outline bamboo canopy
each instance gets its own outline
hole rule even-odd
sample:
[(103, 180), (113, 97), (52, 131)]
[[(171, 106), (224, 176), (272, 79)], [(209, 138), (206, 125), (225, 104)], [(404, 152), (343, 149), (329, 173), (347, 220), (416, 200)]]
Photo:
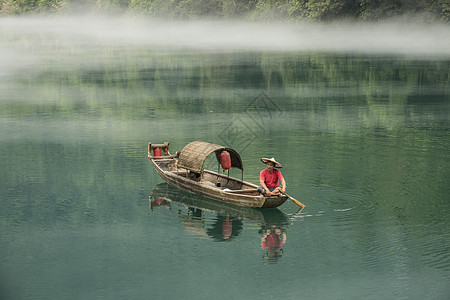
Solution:
[(203, 166), (205, 161), (208, 156), (214, 152), (219, 163), (220, 161), (220, 154), (224, 151), (229, 152), (231, 159), (231, 167), (238, 168), (243, 172), (243, 168), (242, 161), (240, 156), (235, 150), (215, 144), (208, 143), (199, 141), (195, 141), (188, 144), (183, 148), (179, 156), (178, 163), (178, 167), (186, 169), (199, 174), (203, 173)]

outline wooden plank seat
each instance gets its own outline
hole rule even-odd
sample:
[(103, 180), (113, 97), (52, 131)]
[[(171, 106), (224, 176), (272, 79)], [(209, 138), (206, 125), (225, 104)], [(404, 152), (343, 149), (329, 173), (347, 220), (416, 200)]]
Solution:
[(238, 190), (228, 190), (225, 192), (234, 193), (251, 193), (258, 192), (258, 190), (256, 189), (242, 189)]

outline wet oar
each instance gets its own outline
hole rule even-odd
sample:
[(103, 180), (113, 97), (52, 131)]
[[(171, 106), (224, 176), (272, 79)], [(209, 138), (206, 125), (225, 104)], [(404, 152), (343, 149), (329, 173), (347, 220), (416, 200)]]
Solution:
[(292, 197), (286, 193), (284, 194), (296, 204), (302, 208), (303, 208), (306, 206), (303, 204), (299, 201)]

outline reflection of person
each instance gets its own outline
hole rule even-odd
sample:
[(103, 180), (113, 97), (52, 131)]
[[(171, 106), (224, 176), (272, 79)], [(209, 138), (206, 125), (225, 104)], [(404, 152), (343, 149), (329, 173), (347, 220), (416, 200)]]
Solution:
[(267, 250), (267, 253), (264, 258), (270, 260), (276, 261), (281, 257), (283, 253), (283, 249), (281, 247), (285, 244), (286, 240), (286, 230), (281, 228), (278, 226), (273, 225), (266, 229), (263, 234), (261, 238), (261, 246), (263, 250)]
[[(286, 187), (286, 183), (280, 171), (274, 168), (282, 168), (282, 164), (278, 163), (273, 157), (269, 159), (267, 158), (262, 158), (261, 161), (266, 164), (266, 168), (260, 172), (260, 187), (258, 187), (258, 191), (266, 196), (279, 195), (282, 193), (285, 193)], [(279, 185), (279, 180), (281, 183), (281, 188)]]

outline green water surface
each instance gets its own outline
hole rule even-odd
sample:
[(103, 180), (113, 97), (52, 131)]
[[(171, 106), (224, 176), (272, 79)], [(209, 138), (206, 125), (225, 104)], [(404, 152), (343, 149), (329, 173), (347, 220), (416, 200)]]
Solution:
[[(272, 51), (236, 49), (211, 50), (143, 44), (133, 44), (82, 38), (76, 35), (56, 36), (51, 33), (26, 34), (3, 27), (0, 48), (3, 57), (0, 61), (0, 299), (447, 299), (450, 295), (450, 202), (450, 151), (450, 60), (445, 57), (314, 51)], [(262, 157), (275, 157), (282, 165), (288, 193), (307, 205), (301, 212), (291, 201), (276, 209), (262, 211), (223, 206), (164, 184), (147, 160), (147, 143), (171, 142), (172, 154), (196, 139), (235, 148), (242, 155), (245, 180), (257, 183)], [(263, 245), (265, 232), (274, 232), (286, 240), (279, 247), (268, 249)], [(240, 177), (240, 171), (231, 170), (231, 176)]]

